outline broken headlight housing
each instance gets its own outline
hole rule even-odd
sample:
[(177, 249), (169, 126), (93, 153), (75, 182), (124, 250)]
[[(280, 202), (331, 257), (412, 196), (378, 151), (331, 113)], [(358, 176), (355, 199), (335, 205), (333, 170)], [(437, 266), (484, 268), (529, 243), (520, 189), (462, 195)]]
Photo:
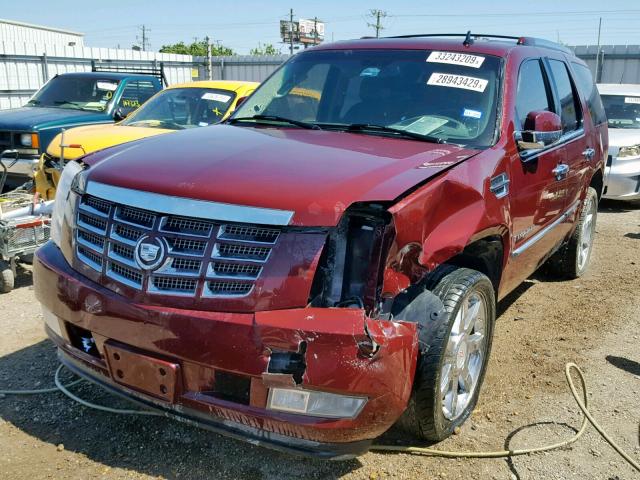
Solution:
[(267, 408), (273, 410), (329, 418), (355, 418), (363, 408), (367, 401), (366, 397), (349, 396), (325, 392), (301, 389), (283, 388), (271, 388), (268, 395)]
[(621, 147), (618, 153), (617, 158), (623, 160), (640, 157), (640, 144), (638, 145), (623, 147)]
[(61, 245), (61, 234), (65, 216), (70, 220), (72, 217), (71, 206), (69, 203), (69, 196), (72, 190), (77, 190), (79, 185), (85, 183), (80, 181), (83, 176), (84, 167), (79, 162), (71, 161), (64, 168), (59, 181), (56, 187), (56, 192), (55, 201), (52, 214), (50, 237), (53, 242), (60, 247)]
[(370, 312), (376, 310), (379, 301), (387, 252), (395, 236), (392, 218), (385, 205), (374, 203), (368, 204), (354, 204), (346, 210), (340, 222), (330, 234), (320, 259), (313, 283), (310, 299), (310, 305), (324, 307), (356, 307), (363, 308)]

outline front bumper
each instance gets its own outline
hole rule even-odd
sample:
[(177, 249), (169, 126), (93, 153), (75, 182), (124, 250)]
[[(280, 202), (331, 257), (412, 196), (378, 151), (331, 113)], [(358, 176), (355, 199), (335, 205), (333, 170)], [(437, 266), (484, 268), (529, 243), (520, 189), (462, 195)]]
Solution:
[[(50, 242), (37, 252), (34, 261), (35, 293), (44, 308), (48, 334), (58, 346), (61, 361), (79, 375), (147, 407), (162, 411), (168, 416), (253, 443), (293, 453), (332, 459), (349, 458), (365, 452), (373, 440), (394, 424), (406, 407), (411, 391), (417, 355), (417, 332), (414, 324), (368, 319), (362, 310), (304, 308), (247, 314), (195, 311), (137, 304), (95, 283), (72, 270), (57, 247)], [(297, 352), (302, 342), (306, 345), (305, 360), (306, 366), (300, 387), (346, 395), (366, 396), (369, 400), (356, 418), (324, 418), (267, 410), (266, 405), (269, 388), (276, 386), (297, 387), (291, 375), (267, 372), (272, 351)], [(178, 390), (174, 400), (170, 401), (121, 384), (111, 373), (104, 356), (105, 345), (108, 349), (113, 342), (130, 350), (179, 366)], [(219, 371), (247, 378), (250, 385), (247, 401), (243, 402), (211, 394), (216, 386), (211, 384)], [(77, 327), (92, 332), (99, 355), (89, 355), (73, 344), (71, 331)], [(368, 355), (362, 344), (380, 346), (376, 353)]]
[[(34, 172), (37, 168), (39, 163), (39, 155), (21, 155), (16, 163), (8, 169), (7, 175), (6, 186), (12, 188), (18, 187), (33, 178)], [(8, 157), (2, 157), (0, 161), (7, 167), (14, 162), (14, 158)], [(0, 167), (0, 176), (2, 170)]]
[(640, 158), (627, 160), (621, 160), (612, 155), (611, 165), (606, 166), (605, 191), (604, 198), (623, 200), (633, 200), (640, 199)]

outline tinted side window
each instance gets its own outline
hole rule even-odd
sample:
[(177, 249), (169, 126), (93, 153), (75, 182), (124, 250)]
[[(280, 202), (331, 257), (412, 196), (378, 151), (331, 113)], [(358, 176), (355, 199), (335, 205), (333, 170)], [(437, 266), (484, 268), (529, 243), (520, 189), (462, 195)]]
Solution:
[(587, 100), (587, 104), (594, 124), (597, 125), (607, 122), (607, 119), (604, 107), (590, 71), (586, 66), (576, 63), (572, 63), (577, 84), (580, 91), (583, 92)]
[(518, 80), (516, 98), (516, 113), (517, 117), (520, 122), (520, 129), (524, 129), (526, 118), (529, 112), (536, 111), (553, 111), (552, 106), (547, 91), (541, 65), (539, 60), (527, 60), (521, 65)]
[(137, 80), (135, 81), (129, 81), (125, 86), (118, 105), (125, 115), (136, 109), (157, 92), (157, 90), (153, 82), (142, 80)]
[(561, 61), (549, 59), (549, 64), (551, 69), (551, 73), (560, 105), (560, 114), (564, 133), (578, 129), (581, 123), (580, 106), (579, 100), (575, 95), (568, 72), (566, 65)]

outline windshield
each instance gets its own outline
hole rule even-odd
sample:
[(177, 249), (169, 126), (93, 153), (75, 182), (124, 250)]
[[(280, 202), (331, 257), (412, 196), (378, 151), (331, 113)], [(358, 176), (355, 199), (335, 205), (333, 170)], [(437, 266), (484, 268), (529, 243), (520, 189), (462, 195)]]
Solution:
[(236, 93), (227, 90), (206, 88), (174, 88), (162, 91), (143, 105), (136, 111), (121, 123), (122, 125), (152, 127), (172, 129), (182, 129), (208, 125), (217, 123), (221, 121), (232, 104)]
[(489, 146), (494, 142), (500, 65), (501, 58), (448, 52), (417, 50), (333, 50), (304, 52), (295, 56), (259, 87), (257, 91), (236, 111), (233, 122), (239, 124), (248, 117), (259, 116), (292, 120), (328, 129), (356, 130), (347, 126), (377, 125), (390, 129), (374, 129), (358, 128), (356, 132), (377, 135), (392, 135), (391, 129), (405, 131), (452, 143), (479, 146)]
[(614, 128), (640, 129), (640, 96), (620, 95), (606, 95), (601, 95), (608, 121), (608, 128)]
[(93, 77), (59, 76), (50, 81), (37, 92), (27, 104), (28, 106), (49, 107), (95, 111), (105, 111), (120, 82), (114, 80), (100, 79)]

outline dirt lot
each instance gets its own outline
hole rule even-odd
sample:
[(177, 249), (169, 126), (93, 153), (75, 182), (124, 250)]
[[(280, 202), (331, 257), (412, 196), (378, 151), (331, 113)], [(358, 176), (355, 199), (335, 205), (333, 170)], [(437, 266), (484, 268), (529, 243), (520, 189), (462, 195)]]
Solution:
[[(579, 421), (578, 411), (565, 386), (563, 367), (566, 361), (576, 361), (584, 368), (591, 390), (592, 409), (605, 428), (635, 457), (640, 459), (640, 329), (640, 205), (607, 202), (600, 209), (596, 250), (591, 269), (583, 279), (569, 282), (555, 282), (538, 273), (501, 304), (489, 371), (478, 408), (458, 435), (436, 447), (450, 450), (461, 449), (481, 450), (524, 447), (553, 442), (572, 434)], [(349, 462), (333, 463), (290, 457), (159, 418), (118, 416), (86, 409), (60, 394), (0, 398), (0, 479), (177, 478), (195, 479), (248, 478), (271, 479), (290, 478), (363, 478), (566, 479), (570, 478), (615, 480), (640, 478), (590, 429), (582, 441), (568, 449), (510, 460), (449, 460), (399, 454), (370, 453)], [(42, 333), (40, 310), (33, 296), (29, 271), (20, 275), (18, 289), (0, 299), (0, 388), (31, 388), (51, 385), (56, 362), (54, 349)], [(123, 403), (88, 383), (74, 388), (82, 397), (114, 407)], [(391, 431), (380, 442), (402, 442), (397, 432)]]

